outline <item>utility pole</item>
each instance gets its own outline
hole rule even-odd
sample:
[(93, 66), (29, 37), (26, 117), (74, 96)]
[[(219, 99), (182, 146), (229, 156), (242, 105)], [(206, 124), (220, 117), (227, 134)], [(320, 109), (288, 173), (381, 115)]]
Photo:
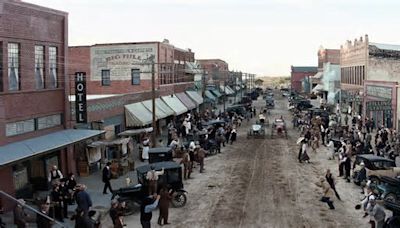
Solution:
[(151, 139), (152, 141), (152, 147), (155, 147), (156, 145), (156, 136), (157, 132), (156, 127), (156, 110), (155, 101), (156, 97), (155, 90), (155, 67), (154, 58), (152, 58), (151, 61), (151, 70), (152, 78), (151, 76), (152, 84), (152, 124), (153, 130)]

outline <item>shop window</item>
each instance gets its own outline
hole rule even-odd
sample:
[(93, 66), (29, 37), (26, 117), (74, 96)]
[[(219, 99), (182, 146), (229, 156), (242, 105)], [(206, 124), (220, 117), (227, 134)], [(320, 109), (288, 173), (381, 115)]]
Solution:
[(110, 75), (110, 70), (102, 70), (101, 73), (101, 80), (102, 86), (110, 86), (111, 82)]
[(15, 43), (8, 43), (8, 87), (10, 91), (13, 91), (20, 90), (20, 48), (19, 44)]
[(44, 46), (35, 46), (35, 75), (36, 89), (43, 89), (44, 87)]
[(26, 166), (19, 165), (14, 167), (13, 176), (14, 182), (14, 186), (15, 190), (19, 190), (25, 188), (28, 183), (28, 171), (26, 167)]
[(34, 119), (30, 119), (28, 120), (20, 121), (6, 124), (6, 136), (12, 136), (21, 134), (34, 131), (35, 129), (35, 123)]
[(49, 88), (57, 88), (58, 86), (58, 78), (57, 71), (58, 73), (57, 52), (57, 47), (49, 47), (49, 75), (50, 83)]
[(39, 130), (53, 127), (58, 126), (62, 124), (61, 118), (61, 114), (55, 114), (57, 115), (53, 115), (44, 117), (37, 118), (37, 129)]
[(131, 84), (134, 85), (140, 85), (140, 69), (131, 69)]

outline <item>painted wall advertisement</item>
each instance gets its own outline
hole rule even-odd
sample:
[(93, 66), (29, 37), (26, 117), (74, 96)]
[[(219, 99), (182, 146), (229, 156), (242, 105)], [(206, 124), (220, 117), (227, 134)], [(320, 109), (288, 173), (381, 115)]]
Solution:
[(131, 80), (131, 73), (133, 69), (139, 69), (141, 73), (140, 76), (141, 79), (151, 79), (151, 63), (149, 59), (153, 57), (156, 64), (157, 59), (157, 44), (128, 44), (126, 45), (111, 45), (95, 46), (91, 48), (91, 81), (100, 81), (102, 77), (102, 71), (109, 70), (111, 81), (116, 80)]

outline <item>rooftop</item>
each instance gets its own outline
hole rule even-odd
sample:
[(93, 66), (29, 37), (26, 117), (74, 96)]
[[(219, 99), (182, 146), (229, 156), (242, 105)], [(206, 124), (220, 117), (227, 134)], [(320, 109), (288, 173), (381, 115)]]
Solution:
[(303, 73), (309, 72), (313, 72), (317, 73), (318, 71), (318, 67), (314, 66), (293, 66), (291, 68), (293, 73), (294, 72), (305, 72)]
[(369, 44), (370, 46), (374, 46), (380, 49), (387, 50), (389, 50), (400, 51), (400, 45), (389, 44), (377, 43), (370, 42)]

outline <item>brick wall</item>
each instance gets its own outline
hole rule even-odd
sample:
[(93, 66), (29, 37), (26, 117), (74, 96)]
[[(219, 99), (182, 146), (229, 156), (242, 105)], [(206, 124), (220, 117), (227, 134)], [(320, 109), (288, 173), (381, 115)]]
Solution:
[[(0, 1), (0, 43), (2, 54), (1, 60), (3, 67), (0, 94), (0, 145), (49, 133), (59, 128), (48, 129), (43, 131), (37, 131), (21, 135), (5, 138), (5, 130), (6, 123), (59, 113), (64, 114), (65, 108), (64, 74), (65, 58), (65, 44), (67, 41), (67, 13), (50, 9), (18, 1)], [(9, 91), (8, 86), (8, 43), (18, 43), (20, 52), (20, 91)], [(35, 45), (40, 45), (45, 47), (44, 77), (45, 85), (45, 89), (35, 89)], [(57, 47), (58, 77), (58, 88), (50, 88), (49, 71), (49, 47)]]

